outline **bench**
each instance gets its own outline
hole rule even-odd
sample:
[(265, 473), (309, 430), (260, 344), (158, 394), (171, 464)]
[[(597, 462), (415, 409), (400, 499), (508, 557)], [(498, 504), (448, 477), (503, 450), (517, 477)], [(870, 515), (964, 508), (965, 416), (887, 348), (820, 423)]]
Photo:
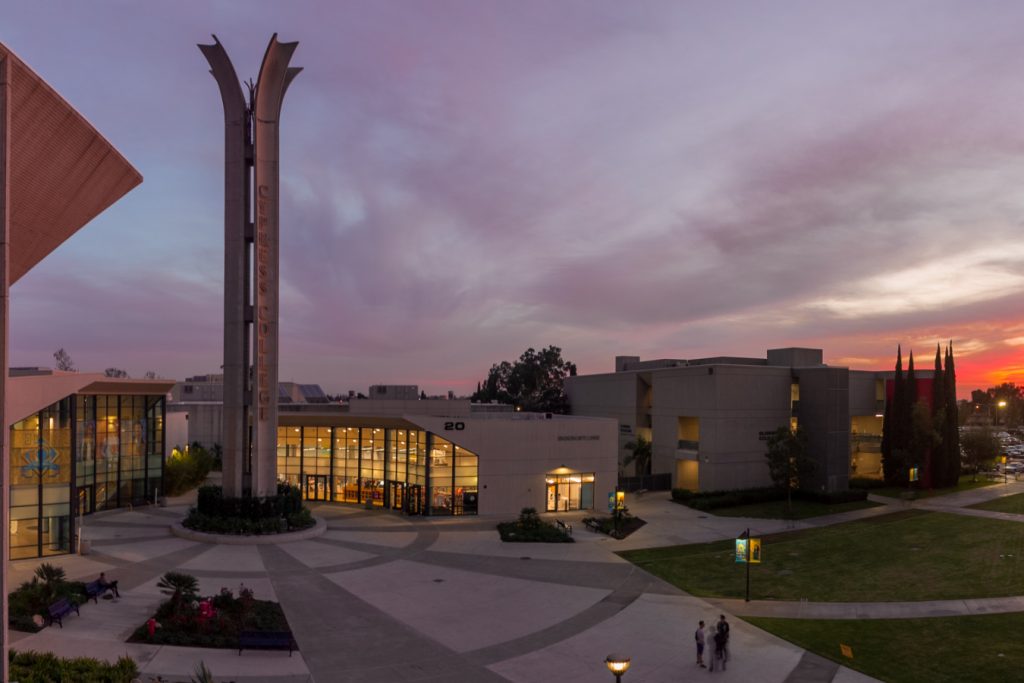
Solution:
[(66, 598), (64, 598), (52, 604), (48, 607), (50, 626), (55, 620), (62, 629), (62, 618), (73, 611), (80, 616), (79, 608), (77, 605)]
[(288, 649), (290, 657), (295, 647), (294, 640), (290, 631), (271, 632), (255, 631), (242, 631), (239, 636), (239, 655), (241, 655), (243, 649)]
[(555, 523), (556, 527), (560, 529), (564, 533), (569, 536), (572, 536), (572, 526), (560, 520), (556, 520)]
[(601, 532), (601, 527), (596, 519), (587, 518), (584, 521), (585, 526), (589, 529), (594, 532)]
[(112, 589), (112, 584), (102, 584), (98, 579), (85, 584), (85, 591), (87, 599), (93, 599), (98, 605), (98, 598)]

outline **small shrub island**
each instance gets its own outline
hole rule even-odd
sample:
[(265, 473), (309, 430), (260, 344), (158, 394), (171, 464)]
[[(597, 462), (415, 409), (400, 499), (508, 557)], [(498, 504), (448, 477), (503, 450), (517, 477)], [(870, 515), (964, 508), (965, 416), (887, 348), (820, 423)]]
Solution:
[(256, 535), (285, 533), (305, 529), (315, 525), (315, 521), (308, 508), (303, 506), (300, 488), (279, 482), (276, 496), (259, 497), (224, 497), (221, 486), (203, 486), (198, 489), (197, 505), (191, 508), (182, 523), (185, 528), (206, 533), (234, 535)]
[(603, 533), (613, 538), (620, 540), (625, 538), (646, 524), (644, 520), (631, 514), (626, 506), (622, 505), (612, 512), (611, 516), (593, 517), (587, 517), (583, 519), (584, 524), (589, 528), (597, 532)]
[(556, 525), (542, 520), (536, 509), (531, 507), (522, 508), (518, 521), (498, 523), (497, 528), (502, 540), (508, 542), (572, 543), (574, 540), (567, 529), (563, 529)]
[(284, 614), (277, 602), (256, 599), (252, 590), (240, 584), (237, 596), (225, 586), (214, 596), (200, 597), (197, 579), (189, 574), (178, 572), (167, 572), (156, 585), (170, 598), (160, 605), (153, 617), (138, 627), (129, 638), (128, 642), (216, 648), (238, 648), (239, 634), (244, 631), (269, 632), (284, 632), (290, 630)]
[(86, 602), (86, 591), (84, 582), (66, 580), (65, 570), (58, 566), (43, 562), (35, 571), (32, 579), (23, 583), (9, 595), (8, 623), (10, 628), (21, 631), (38, 632), (47, 624), (48, 606), (63, 598), (78, 606)]

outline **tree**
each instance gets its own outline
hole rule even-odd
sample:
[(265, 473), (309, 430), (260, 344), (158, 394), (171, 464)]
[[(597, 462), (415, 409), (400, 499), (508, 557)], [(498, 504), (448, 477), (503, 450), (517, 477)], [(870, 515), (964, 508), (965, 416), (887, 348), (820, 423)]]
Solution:
[(550, 346), (538, 352), (532, 348), (527, 349), (514, 364), (506, 361), (493, 365), (478, 391), (473, 394), (472, 400), (479, 402), (495, 401), (514, 405), (521, 410), (542, 412), (563, 413), (568, 411), (568, 401), (564, 391), (564, 378), (577, 374), (575, 364), (562, 359), (560, 347)]
[(53, 355), (56, 365), (56, 369), (63, 371), (76, 371), (75, 365), (69, 353), (62, 347), (56, 351)]
[(882, 454), (883, 472), (886, 483), (892, 485), (898, 485), (903, 482), (902, 478), (905, 473), (906, 465), (906, 445), (904, 436), (909, 420), (909, 414), (904, 415), (903, 405), (905, 400), (904, 380), (902, 366), (901, 346), (898, 344), (897, 357), (893, 381), (894, 387), (892, 400), (887, 402), (883, 425)]
[(961, 440), (961, 444), (967, 464), (973, 470), (973, 479), (976, 480), (977, 474), (980, 469), (991, 464), (999, 454), (1000, 448), (1000, 442), (992, 430), (985, 428), (966, 431)]
[(109, 378), (128, 378), (128, 374), (125, 370), (117, 368), (111, 367), (104, 370), (104, 375)]
[(945, 427), (942, 433), (943, 437), (942, 447), (946, 461), (948, 485), (952, 486), (958, 484), (961, 471), (961, 449), (955, 373), (955, 368), (952, 344), (950, 340), (945, 357), (945, 368), (943, 376), (944, 392), (946, 403)]
[(807, 480), (814, 472), (814, 463), (807, 453), (807, 442), (805, 433), (799, 427), (795, 432), (785, 426), (781, 426), (767, 438), (767, 451), (765, 455), (768, 463), (770, 477), (777, 488), (785, 489), (787, 493), (787, 512), (792, 512), (791, 496), (793, 490), (800, 488), (801, 482)]
[(638, 435), (636, 440), (625, 444), (625, 448), (630, 451), (630, 455), (626, 456), (623, 462), (624, 465), (635, 463), (635, 470), (636, 476), (645, 476), (650, 474), (652, 457), (652, 444), (643, 435)]

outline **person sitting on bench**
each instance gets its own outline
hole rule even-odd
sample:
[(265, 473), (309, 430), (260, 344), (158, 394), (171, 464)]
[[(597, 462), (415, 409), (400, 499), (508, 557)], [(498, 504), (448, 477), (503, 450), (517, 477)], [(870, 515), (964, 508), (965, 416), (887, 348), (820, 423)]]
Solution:
[(118, 590), (118, 581), (108, 582), (105, 577), (105, 573), (101, 572), (98, 579), (98, 582), (101, 589), (112, 591), (115, 597), (120, 597)]

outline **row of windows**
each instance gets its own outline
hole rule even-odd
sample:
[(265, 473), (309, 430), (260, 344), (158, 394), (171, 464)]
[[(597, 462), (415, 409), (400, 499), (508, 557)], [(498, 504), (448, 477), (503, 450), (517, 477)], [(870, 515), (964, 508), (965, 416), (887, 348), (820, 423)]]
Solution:
[(427, 431), (368, 427), (278, 427), (278, 477), (300, 487), (306, 499), (365, 503), (417, 513), (448, 514), (476, 514), (478, 459), (476, 454)]
[(13, 425), (10, 431), (11, 457), (11, 559), (42, 556), (69, 552), (72, 541), (72, 514), (83, 515), (97, 510), (154, 500), (161, 484), (163, 461), (163, 396), (78, 395), (66, 398)]

